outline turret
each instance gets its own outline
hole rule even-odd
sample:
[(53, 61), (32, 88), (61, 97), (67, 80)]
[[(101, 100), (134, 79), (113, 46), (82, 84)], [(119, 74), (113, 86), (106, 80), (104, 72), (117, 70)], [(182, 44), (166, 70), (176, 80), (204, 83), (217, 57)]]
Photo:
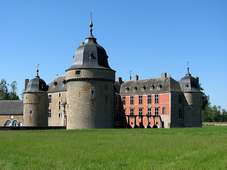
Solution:
[(190, 74), (189, 66), (187, 69), (187, 73), (180, 81), (181, 88), (183, 92), (185, 98), (184, 103), (184, 125), (187, 127), (198, 127), (202, 126), (202, 118), (201, 114), (202, 108), (202, 101), (203, 103), (201, 88), (200, 89), (199, 78), (197, 77), (193, 77), (191, 73)]
[(93, 24), (91, 19), (90, 28), (90, 35), (76, 50), (73, 64), (70, 68), (66, 70), (66, 76), (65, 76), (67, 91), (66, 95), (67, 101), (67, 129), (97, 128), (112, 128), (114, 125), (114, 93), (115, 71), (111, 69), (108, 63), (108, 57), (106, 52), (104, 48), (97, 43), (96, 39), (93, 35)]
[(40, 78), (39, 75), (39, 71), (37, 68), (37, 74), (35, 78), (28, 81), (26, 81), (23, 102), (24, 107), (23, 112), (23, 124), (24, 126), (33, 127), (47, 127), (48, 125), (48, 97), (47, 93), (48, 87), (45, 82), (45, 81)]

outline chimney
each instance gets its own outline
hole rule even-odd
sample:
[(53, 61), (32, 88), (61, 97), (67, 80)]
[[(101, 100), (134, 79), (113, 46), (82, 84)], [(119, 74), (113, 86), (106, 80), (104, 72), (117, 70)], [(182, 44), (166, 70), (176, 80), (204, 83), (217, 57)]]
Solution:
[(168, 78), (168, 74), (166, 72), (161, 74), (161, 78), (164, 79)]
[(119, 84), (121, 84), (123, 83), (122, 77), (120, 77), (118, 78)]
[(140, 80), (139, 79), (139, 75), (136, 75), (136, 81)]
[(29, 79), (25, 79), (25, 91), (27, 88), (27, 86), (29, 82)]

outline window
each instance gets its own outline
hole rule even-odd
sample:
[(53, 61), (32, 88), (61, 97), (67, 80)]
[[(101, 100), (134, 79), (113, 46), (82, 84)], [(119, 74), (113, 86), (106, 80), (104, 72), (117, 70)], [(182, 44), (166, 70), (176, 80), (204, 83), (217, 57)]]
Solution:
[(105, 91), (108, 91), (108, 85), (106, 83), (104, 86)]
[(159, 95), (157, 93), (155, 96), (155, 103), (158, 104), (159, 102)]
[(59, 97), (61, 97), (61, 93), (59, 93)]
[(181, 95), (178, 95), (178, 103), (181, 104), (182, 102), (182, 100)]
[(162, 107), (162, 114), (165, 114), (166, 112), (166, 108), (164, 107)]
[(183, 118), (183, 114), (181, 109), (179, 109), (179, 119), (182, 120)]
[(155, 109), (155, 116), (158, 116), (159, 114), (159, 108), (157, 106)]
[(130, 104), (133, 105), (134, 103), (134, 97), (132, 96), (130, 96)]
[(150, 115), (151, 115), (151, 108), (148, 108), (147, 114)]
[(61, 102), (59, 100), (59, 111), (61, 108)]
[(152, 103), (152, 97), (153, 96), (149, 95), (147, 97), (147, 103), (150, 104)]
[(141, 117), (142, 113), (142, 108), (139, 108), (139, 114)]
[(134, 115), (134, 109), (132, 107), (130, 110), (130, 115)]
[(139, 104), (142, 104), (143, 100), (143, 96), (139, 96)]
[(122, 98), (122, 102), (124, 106), (126, 103), (125, 99), (127, 98), (123, 97)]
[(48, 117), (51, 117), (51, 109), (48, 109)]
[(81, 71), (80, 70), (76, 70), (75, 74), (78, 75), (80, 75)]
[(48, 95), (48, 100), (50, 104), (52, 101), (52, 96), (50, 95)]

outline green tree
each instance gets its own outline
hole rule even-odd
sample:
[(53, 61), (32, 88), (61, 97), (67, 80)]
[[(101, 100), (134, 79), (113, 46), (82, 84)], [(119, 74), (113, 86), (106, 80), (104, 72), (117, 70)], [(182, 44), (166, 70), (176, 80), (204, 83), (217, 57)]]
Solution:
[(8, 96), (9, 100), (18, 100), (19, 98), (17, 95), (16, 90), (17, 92), (17, 83), (18, 82), (14, 81), (10, 84), (10, 91)]
[(9, 89), (8, 85), (5, 79), (1, 79), (0, 84), (0, 100), (18, 100), (19, 98), (16, 91), (17, 91), (17, 85), (16, 81), (13, 81), (10, 85), (10, 92)]
[(0, 84), (0, 100), (4, 100), (8, 98), (8, 90), (7, 83), (5, 79), (1, 79)]

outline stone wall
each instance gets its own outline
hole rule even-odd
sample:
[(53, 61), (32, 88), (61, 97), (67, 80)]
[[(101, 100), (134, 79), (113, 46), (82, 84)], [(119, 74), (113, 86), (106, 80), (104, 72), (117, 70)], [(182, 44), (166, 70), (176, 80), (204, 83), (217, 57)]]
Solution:
[(48, 101), (47, 92), (38, 92), (32, 93), (26, 92), (28, 93), (24, 93), (24, 103), (23, 120), (23, 124), (24, 126), (41, 127), (47, 127), (48, 125)]
[(48, 113), (48, 126), (66, 126), (66, 91), (64, 91), (60, 92), (48, 93), (49, 104)]
[(7, 115), (0, 115), (0, 126), (4, 126), (5, 122), (10, 119), (14, 119), (18, 121), (18, 123), (21, 122), (23, 123), (23, 114), (13, 115), (9, 115), (11, 114)]
[(66, 95), (67, 101), (67, 129), (97, 128), (110, 128), (114, 127), (114, 89), (115, 71), (108, 69), (99, 69), (84, 69), (70, 70), (66, 73), (67, 91)]

